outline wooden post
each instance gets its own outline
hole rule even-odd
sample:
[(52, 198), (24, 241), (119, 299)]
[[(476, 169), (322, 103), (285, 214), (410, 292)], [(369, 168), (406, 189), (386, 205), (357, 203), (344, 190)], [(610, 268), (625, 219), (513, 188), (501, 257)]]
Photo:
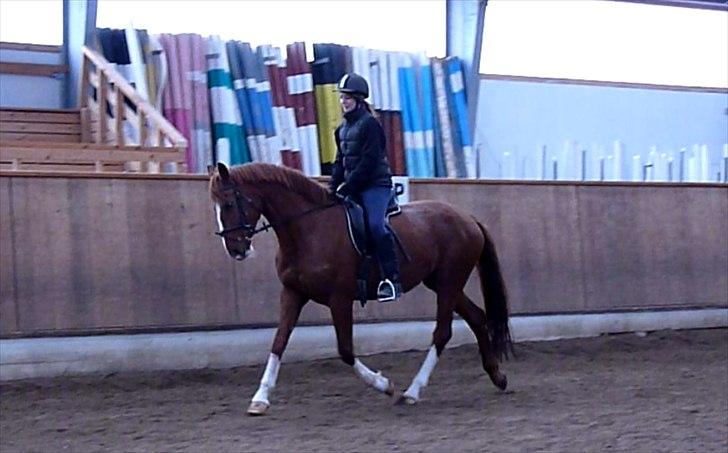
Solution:
[(114, 114), (115, 118), (116, 134), (116, 147), (125, 147), (124, 126), (124, 113), (125, 109), (124, 96), (120, 89), (115, 84), (114, 88), (115, 98)]
[(89, 78), (90, 64), (87, 58), (84, 53), (82, 58), (81, 79), (80, 83), (79, 96), (79, 102), (78, 104), (80, 109), (88, 108), (88, 98), (90, 94)]
[(106, 144), (107, 126), (108, 124), (107, 107), (108, 79), (105, 72), (97, 68), (99, 84), (97, 91), (97, 95), (99, 107), (99, 122), (98, 143), (102, 144)]
[(157, 174), (160, 173), (160, 168), (161, 162), (157, 161), (151, 160), (146, 163), (147, 173), (153, 174)]
[(159, 147), (164, 147), (164, 136), (162, 132), (161, 128), (157, 127), (153, 132), (153, 138), (154, 136), (152, 143), (153, 144)]
[(84, 107), (80, 109), (81, 143), (92, 143), (93, 139), (91, 135), (91, 112), (89, 107)]
[(147, 116), (145, 112), (142, 108), (138, 108), (137, 112), (139, 119), (139, 145), (144, 147), (146, 143), (148, 134), (147, 121)]

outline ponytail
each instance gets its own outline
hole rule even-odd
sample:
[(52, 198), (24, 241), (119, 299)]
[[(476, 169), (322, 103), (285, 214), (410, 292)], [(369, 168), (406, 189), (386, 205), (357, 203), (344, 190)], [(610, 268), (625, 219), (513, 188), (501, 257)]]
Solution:
[(366, 100), (362, 99), (357, 102), (373, 117), (378, 119), (378, 116), (375, 110)]

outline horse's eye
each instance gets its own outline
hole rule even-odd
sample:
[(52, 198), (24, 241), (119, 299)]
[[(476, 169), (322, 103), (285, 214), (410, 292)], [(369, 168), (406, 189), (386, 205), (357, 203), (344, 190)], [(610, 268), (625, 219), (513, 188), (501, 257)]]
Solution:
[(225, 203), (224, 206), (225, 209), (230, 209), (234, 207), (234, 206), (233, 202), (229, 201)]

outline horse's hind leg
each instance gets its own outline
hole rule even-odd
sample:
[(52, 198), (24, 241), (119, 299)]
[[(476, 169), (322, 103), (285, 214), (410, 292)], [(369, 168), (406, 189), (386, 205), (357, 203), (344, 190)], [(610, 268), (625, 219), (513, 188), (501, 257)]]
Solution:
[(337, 336), (338, 350), (341, 359), (347, 364), (353, 367), (355, 372), (364, 382), (378, 390), (390, 396), (394, 395), (394, 385), (391, 380), (385, 377), (379, 372), (372, 371), (357, 358), (355, 356), (353, 350), (353, 325), (352, 302), (345, 298), (332, 298), (329, 303), (333, 322)]
[(445, 291), (437, 291), (437, 316), (436, 327), (433, 333), (433, 342), (421, 367), (410, 385), (398, 401), (400, 403), (415, 404), (420, 398), (420, 391), (429, 383), (429, 378), (435, 367), (439, 358), (448, 342), (452, 336), (452, 325), (454, 304), (456, 299), (453, 292)]
[(455, 308), (455, 312), (464, 319), (475, 335), (477, 340), (482, 361), (483, 367), (486, 372), (495, 386), (504, 391), (507, 386), (507, 379), (505, 375), (499, 371), (499, 361), (498, 357), (492, 350), (490, 341), (486, 325), (486, 316), (484, 311), (474, 303), (463, 293), (458, 299)]

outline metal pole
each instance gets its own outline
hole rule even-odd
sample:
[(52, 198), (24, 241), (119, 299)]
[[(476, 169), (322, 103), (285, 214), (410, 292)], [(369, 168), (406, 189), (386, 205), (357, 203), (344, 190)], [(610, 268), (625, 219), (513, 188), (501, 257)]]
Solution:
[(446, 52), (448, 56), (458, 56), (463, 63), (466, 97), (468, 105), (468, 118), (472, 135), (475, 128), (475, 122), (477, 118), (478, 101), (480, 80), (479, 75), (485, 10), (487, 5), (487, 0), (446, 0)]
[(69, 69), (64, 85), (63, 101), (65, 108), (78, 108), (79, 90), (83, 58), (81, 51), (82, 46), (90, 43), (96, 28), (97, 6), (98, 0), (63, 0), (63, 35), (62, 58)]

